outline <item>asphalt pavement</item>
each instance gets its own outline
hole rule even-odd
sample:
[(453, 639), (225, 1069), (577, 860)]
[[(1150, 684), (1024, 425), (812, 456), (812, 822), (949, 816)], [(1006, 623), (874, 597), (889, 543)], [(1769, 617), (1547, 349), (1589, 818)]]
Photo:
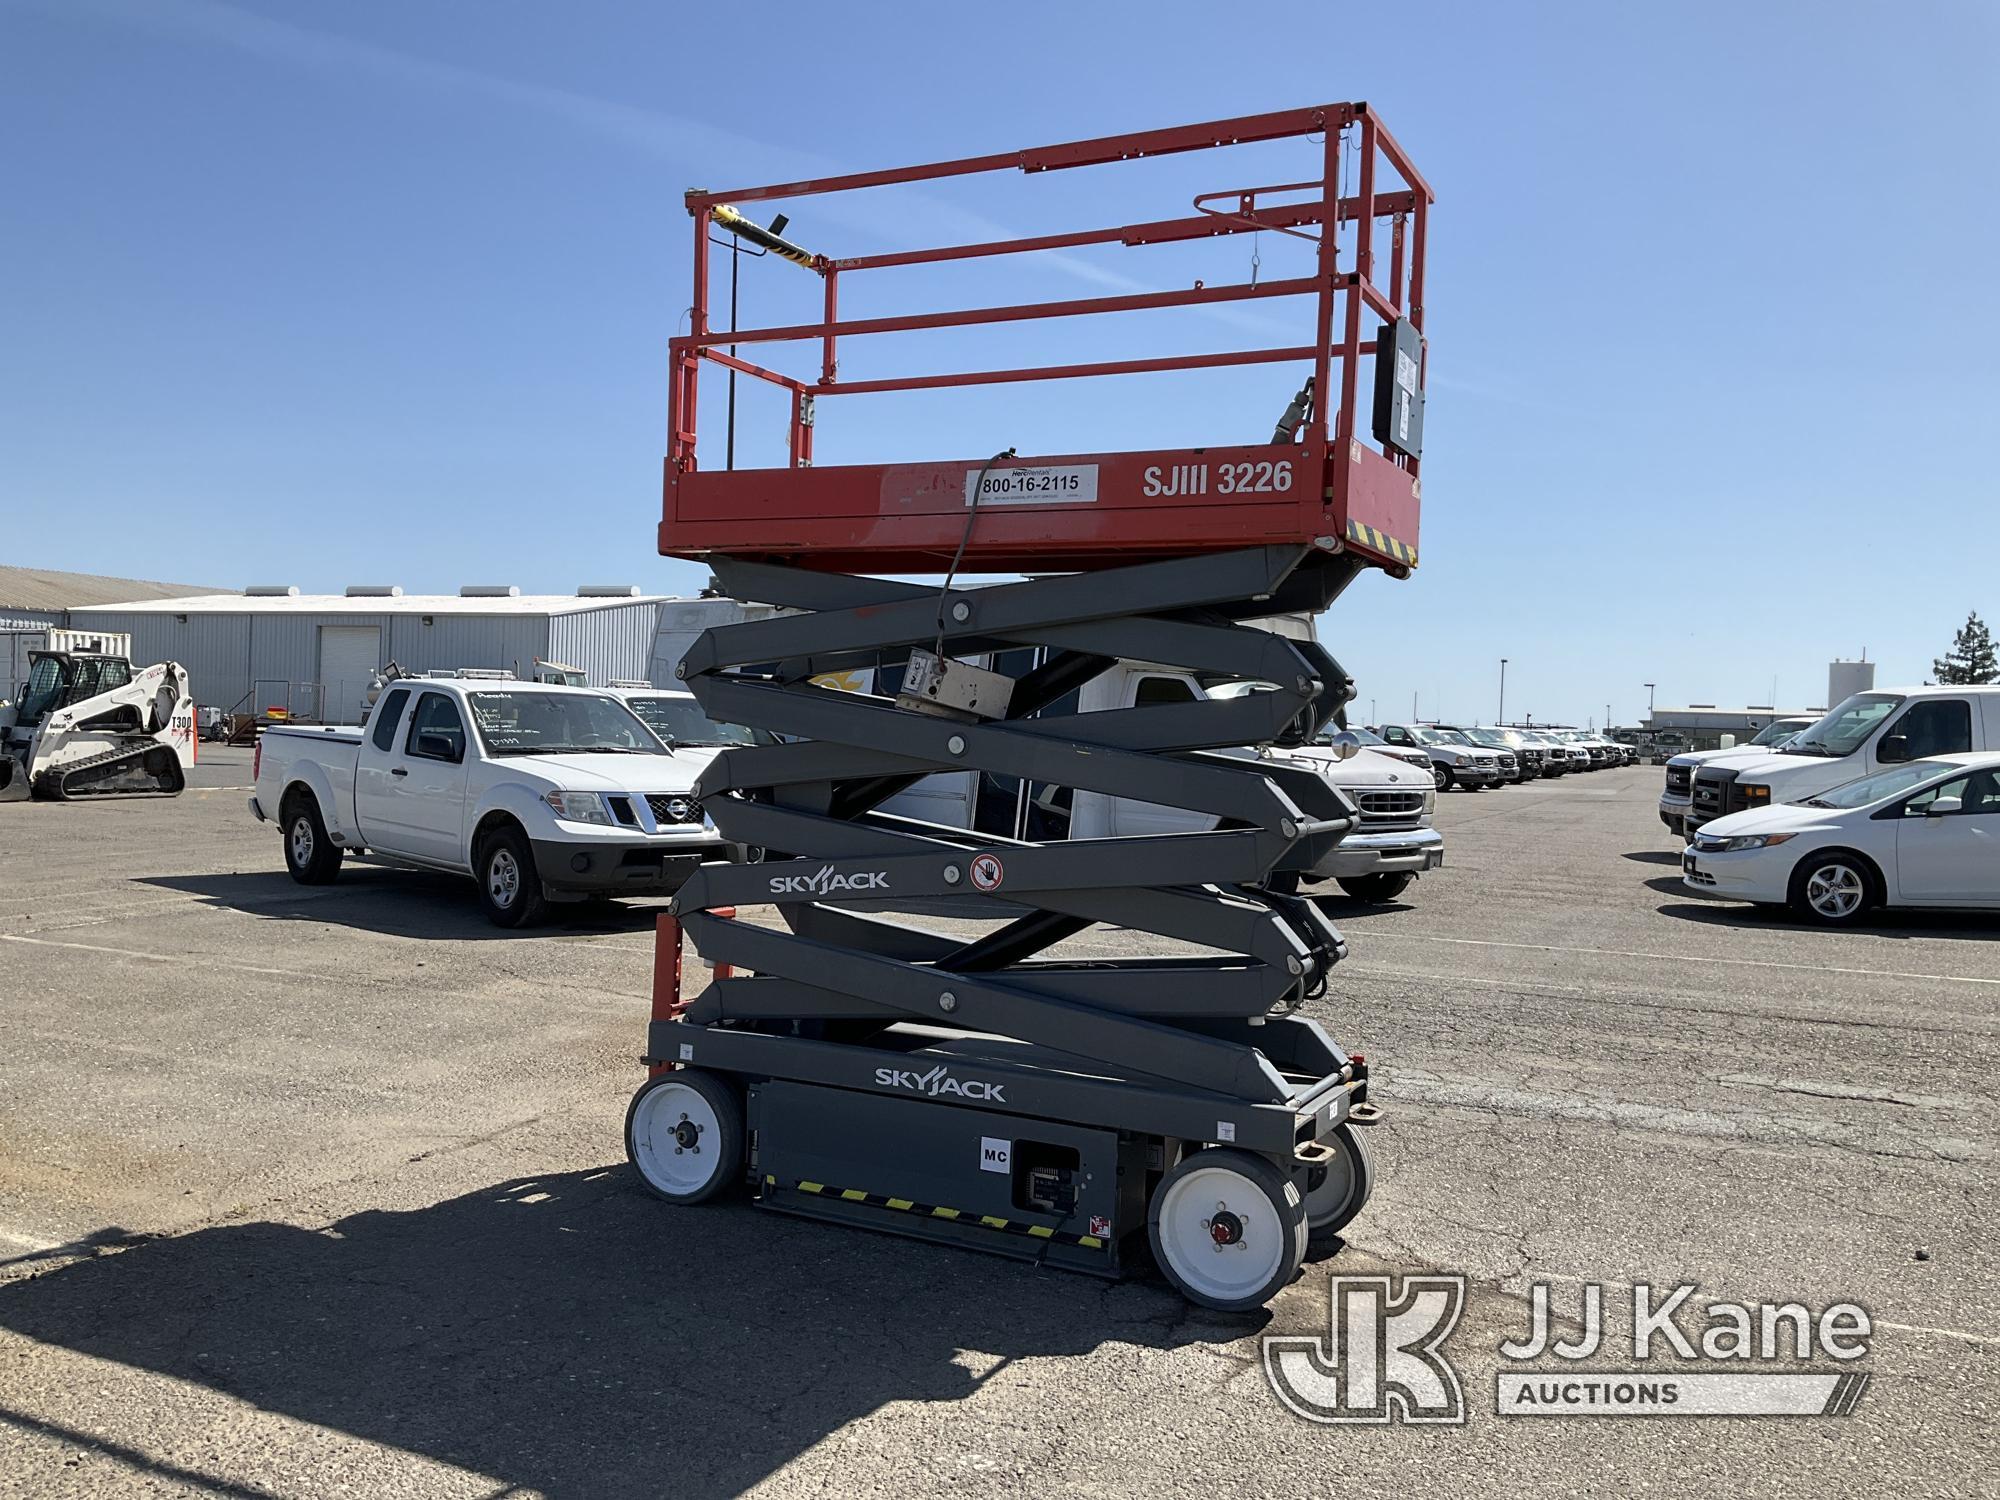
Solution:
[[(1194, 1310), (1152, 1275), (1114, 1283), (727, 1204), (676, 1211), (647, 1196), (624, 1163), (620, 1129), (644, 1042), (654, 907), (601, 910), (523, 935), (489, 928), (464, 883), (354, 862), (331, 887), (303, 889), (284, 876), (276, 832), (247, 814), (248, 751), (209, 751), (182, 798), (0, 806), (0, 1496), (704, 1496), (743, 1493), (1671, 1495), (1992, 1494), (2000, 1329), (1992, 1160), (2000, 933), (1989, 916), (1907, 914), (1834, 935), (1698, 897), (1680, 885), (1650, 766), (1440, 799), (1448, 863), (1386, 908), (1327, 901), (1352, 950), (1312, 1012), (1375, 1071), (1377, 1191), (1343, 1245), (1253, 1318)], [(1846, 1417), (1496, 1417), (1499, 1341), (1522, 1332), (1534, 1283), (1572, 1313), (1587, 1282), (1607, 1297), (1696, 1282), (1681, 1324), (1697, 1333), (1718, 1301), (1857, 1302), (1872, 1316), (1865, 1395)], [(1262, 1335), (1327, 1333), (1329, 1275), (1464, 1275), (1467, 1307), (1447, 1346), (1467, 1395), (1463, 1425), (1322, 1425), (1285, 1410), (1264, 1375)], [(1593, 1368), (1635, 1365), (1617, 1317)], [(1110, 931), (1085, 946), (1129, 954), (1143, 941)]]

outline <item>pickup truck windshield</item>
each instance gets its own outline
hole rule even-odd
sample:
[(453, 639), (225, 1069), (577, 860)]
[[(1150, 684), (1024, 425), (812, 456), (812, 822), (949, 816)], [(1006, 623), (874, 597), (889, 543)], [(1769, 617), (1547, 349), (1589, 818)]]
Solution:
[(492, 691), (469, 693), (465, 696), (481, 740), (491, 756), (564, 753), (615, 753), (664, 755), (669, 752), (656, 736), (623, 705), (610, 697), (594, 693)]
[(1788, 749), (1788, 753), (1841, 757), (1851, 754), (1865, 742), (1878, 726), (1903, 700), (1899, 695), (1864, 693), (1851, 696), (1814, 724), (1800, 732), (1797, 740)]
[(671, 745), (708, 746), (750, 745), (760, 742), (752, 730), (740, 726), (719, 724), (708, 717), (693, 699), (661, 695), (657, 696), (636, 696), (625, 700), (632, 711)]
[[(1351, 727), (1345, 732), (1351, 735), (1366, 747), (1382, 746), (1388, 744), (1385, 740), (1363, 728)], [(1316, 742), (1320, 744), (1330, 744), (1336, 735), (1342, 732), (1337, 725), (1329, 723), (1321, 732)]]
[(1474, 742), (1458, 731), (1416, 727), (1411, 732), (1421, 743), (1435, 745), (1471, 746)]
[(1909, 790), (1949, 769), (1959, 769), (1947, 763), (1919, 761), (1891, 768), (1844, 784), (1805, 800), (1803, 805), (1839, 809), (1861, 808)]
[(1782, 743), (1789, 740), (1807, 726), (1808, 721), (1792, 720), (1776, 720), (1766, 726), (1749, 742), (1750, 746), (1759, 747)]

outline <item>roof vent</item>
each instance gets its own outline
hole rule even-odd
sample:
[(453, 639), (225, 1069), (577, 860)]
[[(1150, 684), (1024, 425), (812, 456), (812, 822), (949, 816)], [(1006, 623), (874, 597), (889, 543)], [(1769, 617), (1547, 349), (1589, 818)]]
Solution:
[(294, 585), (254, 584), (246, 587), (244, 594), (249, 597), (296, 597), (299, 593), (298, 587)]
[(1717, 706), (1712, 703), (1695, 703), (1688, 706), (1693, 709), (1713, 709)]
[(399, 585), (350, 585), (345, 590), (345, 596), (350, 598), (367, 597), (401, 597), (404, 591)]
[(613, 597), (634, 598), (640, 596), (640, 589), (634, 585), (586, 584), (577, 588), (577, 597)]
[(519, 586), (508, 584), (472, 584), (461, 586), (458, 596), (466, 598), (514, 598), (520, 595)]

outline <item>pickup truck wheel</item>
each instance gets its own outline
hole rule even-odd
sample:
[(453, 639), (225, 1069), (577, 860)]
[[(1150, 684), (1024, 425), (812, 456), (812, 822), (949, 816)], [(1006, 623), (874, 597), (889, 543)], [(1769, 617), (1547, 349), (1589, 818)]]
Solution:
[(1368, 875), (1337, 879), (1337, 884), (1350, 898), (1371, 903), (1386, 903), (1394, 900), (1406, 890), (1415, 877), (1410, 872), (1381, 872)]
[(1440, 762), (1433, 762), (1432, 769), (1436, 790), (1442, 792), (1449, 789), (1453, 783), (1453, 774), (1449, 767)]
[(281, 821), (287, 870), (296, 882), (307, 885), (327, 884), (335, 879), (342, 861), (342, 850), (329, 838), (315, 801), (311, 796), (296, 796), (284, 804)]
[(533, 925), (545, 916), (547, 907), (532, 849), (520, 830), (506, 826), (492, 833), (481, 845), (475, 868), (480, 898), (489, 920), (500, 927), (517, 928)]

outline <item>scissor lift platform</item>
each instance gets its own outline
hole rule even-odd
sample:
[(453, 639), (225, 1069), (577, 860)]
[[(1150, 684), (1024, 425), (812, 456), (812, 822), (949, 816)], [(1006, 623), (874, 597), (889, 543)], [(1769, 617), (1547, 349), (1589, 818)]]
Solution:
[[(690, 333), (671, 341), (670, 434), (659, 550), (677, 556), (753, 555), (836, 572), (937, 572), (957, 551), (975, 484), (981, 515), (961, 558), (967, 571), (1073, 571), (1149, 556), (1189, 556), (1268, 541), (1351, 548), (1398, 575), (1417, 564), (1424, 265), (1431, 189), (1367, 104), (1330, 105), (916, 167), (725, 192), (690, 192), (697, 258)], [(1002, 171), (1044, 172), (1251, 143), (1312, 137), (1319, 178), (1202, 193), (1187, 216), (1063, 233), (844, 258), (813, 255), (764, 234), (824, 281), (824, 318), (816, 324), (717, 329), (710, 327), (708, 257), (716, 226), (762, 234), (735, 206)], [(822, 400), (882, 393), (1278, 364), (1310, 379), (1317, 396), (1288, 443), (1248, 447), (1230, 442), (1161, 450), (814, 467), (813, 444)], [(840, 320), (838, 290), (857, 276), (949, 261), (991, 260), (1094, 245), (1149, 246), (1264, 232), (1314, 241), (1314, 275), (1071, 300)], [(838, 374), (843, 339), (1041, 320), (1070, 320), (1117, 313), (1249, 302), (1307, 303), (1297, 345), (857, 380)], [(705, 363), (786, 389), (792, 406), (786, 469), (704, 469), (696, 459), (699, 372)], [(742, 346), (802, 344), (818, 352), (817, 372), (793, 375), (742, 357)], [(1342, 193), (1342, 149), (1356, 152), (1352, 192)]]
[[(646, 1082), (628, 1113), (627, 1150), (650, 1188), (670, 1201), (693, 1204), (746, 1181), (759, 1204), (1116, 1276), (1144, 1251), (1188, 1297), (1219, 1309), (1256, 1307), (1295, 1276), (1312, 1243), (1330, 1247), (1370, 1193), (1368, 1067), (1300, 1009), (1323, 995), (1346, 947), (1322, 911), (1290, 891), (1358, 823), (1354, 804), (1309, 765), (1245, 750), (1315, 735), (1353, 695), (1353, 682), (1325, 649), (1260, 627), (1263, 617), (1323, 610), (1368, 569), (1404, 575), (1416, 564), (1425, 184), (1366, 106), (1352, 103), (958, 162), (690, 198), (699, 249), (692, 334), (677, 340), (661, 551), (709, 561), (723, 590), (780, 612), (706, 633), (679, 672), (711, 717), (768, 731), (769, 743), (726, 750), (700, 779), (703, 807), (723, 837), (758, 857), (697, 872), (661, 922)], [(812, 466), (818, 395), (1292, 362), (1307, 385), (1267, 444), (875, 465)], [(732, 204), (1012, 168), (1030, 172), (1320, 133), (1321, 180), (1203, 195), (1192, 219), (833, 261), (754, 227)], [(838, 278), (863, 270), (1090, 244), (1144, 244), (1281, 227), (1314, 236), (1318, 275), (1294, 281), (844, 323), (835, 316)], [(1315, 331), (1301, 347), (841, 384), (834, 348), (856, 334), (1271, 296), (1311, 298)], [(929, 822), (884, 806), (924, 776), (960, 773), (1192, 810), (1210, 820), (1205, 832), (1137, 837), (1033, 839)], [(826, 278), (826, 320), (803, 328), (709, 330), (706, 249), (716, 226), (751, 237)], [(695, 371), (706, 361), (792, 390), (791, 462), (782, 469), (704, 471), (695, 460)], [(1121, 658), (1268, 685), (1268, 692), (1082, 713), (1077, 691)], [(1000, 657), (1030, 663), (962, 698), (833, 687), (911, 661), (940, 679)], [(812, 385), (725, 352), (725, 345), (803, 339), (822, 347), (822, 372)], [(1111, 957), (1062, 945), (1104, 926), (1160, 940), (1169, 951)], [(1356, 417), (1362, 360), (1384, 366), (1368, 437)], [(938, 931), (900, 915), (942, 904), (982, 925)], [(683, 993), (683, 938), (715, 968), (714, 983)], [(1388, 284), (1376, 285), (1376, 220), (1391, 224)], [(1344, 143), (1360, 152), (1353, 195), (1337, 191)], [(965, 588), (958, 573), (1034, 573)], [(942, 586), (858, 575), (944, 573)], [(1378, 190), (1378, 159), (1401, 180)]]

